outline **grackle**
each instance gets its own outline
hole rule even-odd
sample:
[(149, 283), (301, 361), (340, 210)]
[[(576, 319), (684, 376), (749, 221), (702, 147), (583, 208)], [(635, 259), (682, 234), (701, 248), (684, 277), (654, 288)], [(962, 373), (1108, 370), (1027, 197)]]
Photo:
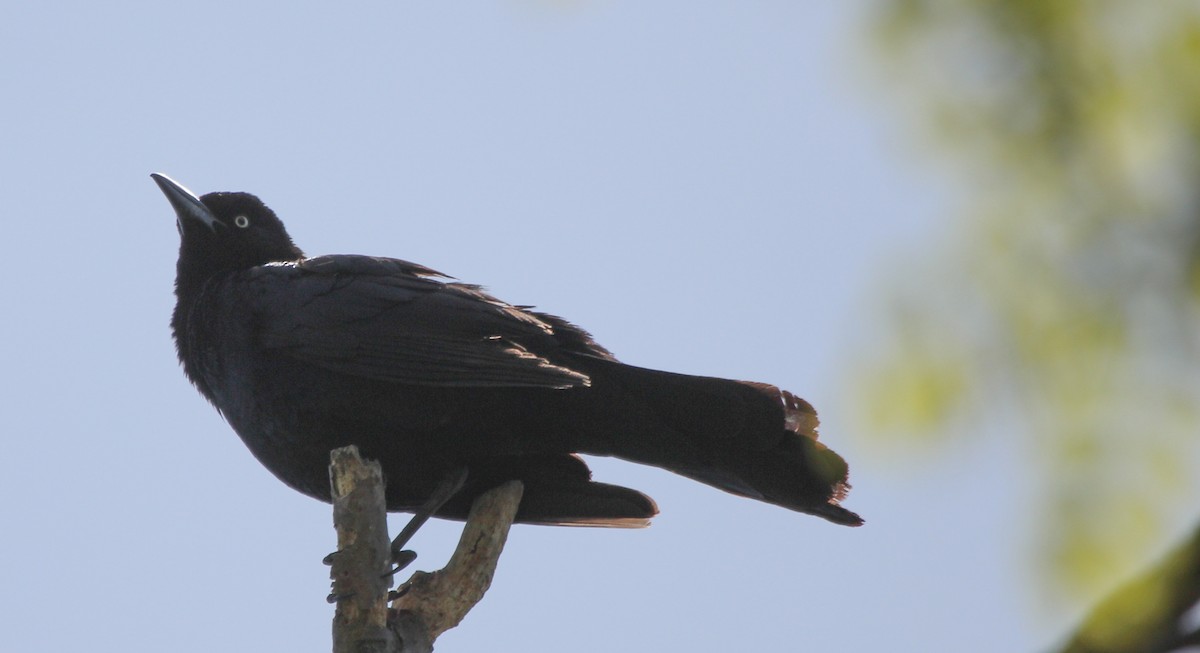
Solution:
[[(180, 361), (188, 378), (227, 420), (258, 460), (289, 487), (329, 502), (328, 466), (330, 450), (353, 443), (383, 466), (389, 511), (418, 512), (425, 505), (433, 516), (462, 520), (478, 494), (514, 478), (526, 486), (516, 521), (528, 523), (629, 527), (645, 526), (658, 509), (651, 498), (632, 489), (596, 482), (579, 454), (610, 456), (662, 468), (726, 491), (853, 527), (863, 523), (859, 516), (839, 505), (849, 487), (845, 460), (816, 440), (817, 415), (808, 402), (772, 385), (655, 371), (621, 363), (582, 329), (558, 317), (509, 304), (423, 266), (396, 259), (354, 255), (304, 257), (274, 213), (252, 194), (220, 191), (199, 197), (163, 174), (151, 175), (174, 208), (181, 240), (172, 327)], [(426, 505), (449, 478), (453, 486), (445, 503)]]

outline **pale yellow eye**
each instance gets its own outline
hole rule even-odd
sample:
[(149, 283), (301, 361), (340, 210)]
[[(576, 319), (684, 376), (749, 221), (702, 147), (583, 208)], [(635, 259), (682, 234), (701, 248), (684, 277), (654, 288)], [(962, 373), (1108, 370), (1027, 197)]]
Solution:
[(234, 223), (237, 227), (241, 228), (245, 228), (249, 226), (250, 222), (248, 218), (244, 215), (239, 215), (234, 218)]

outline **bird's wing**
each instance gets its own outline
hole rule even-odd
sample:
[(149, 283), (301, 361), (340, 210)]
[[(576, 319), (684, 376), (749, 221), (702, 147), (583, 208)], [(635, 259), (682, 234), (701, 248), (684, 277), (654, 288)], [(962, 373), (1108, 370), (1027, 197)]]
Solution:
[(437, 272), (400, 260), (355, 256), (325, 256), (292, 263), (261, 266), (244, 274), (237, 283), (242, 300), (250, 306), (261, 347), (343, 374), (404, 384), (471, 387), (528, 387), (565, 388), (589, 385), (589, 377), (545, 356), (564, 347), (556, 338), (556, 326), (528, 312), (502, 302), (472, 286), (441, 281)]

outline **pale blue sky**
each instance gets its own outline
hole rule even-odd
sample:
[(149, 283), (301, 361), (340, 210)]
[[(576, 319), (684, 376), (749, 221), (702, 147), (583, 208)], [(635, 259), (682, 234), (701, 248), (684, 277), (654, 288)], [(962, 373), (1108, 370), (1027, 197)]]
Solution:
[[(905, 144), (905, 125), (860, 67), (867, 58), (863, 3), (729, 2), (497, 2), (252, 3), (248, 2), (7, 3), (0, 11), (0, 170), (6, 243), (5, 316), (0, 323), (0, 395), (6, 456), (0, 559), (7, 561), (0, 648), (10, 651), (188, 651), (329, 650), (328, 570), (319, 561), (335, 545), (328, 507), (289, 490), (264, 471), (181, 375), (168, 331), (177, 240), (171, 209), (147, 175), (164, 171), (195, 191), (254, 191), (276, 210), (307, 253), (370, 253), (410, 259), (580, 323), (623, 360), (642, 366), (778, 383), (822, 409), (824, 438), (850, 460), (855, 488), (846, 504), (868, 520), (855, 530), (733, 497), (657, 470), (602, 459), (594, 464), (598, 479), (634, 486), (657, 499), (663, 513), (647, 531), (515, 528), (491, 592), (460, 627), (439, 639), (438, 651), (1032, 651), (1068, 625), (1034, 618), (1020, 555), (1020, 495), (1005, 451), (955, 450), (936, 466), (909, 473), (853, 433), (845, 395), (849, 362), (886, 326), (871, 319), (874, 286), (941, 232), (945, 190)], [(452, 549), (458, 525), (434, 522), (417, 537), (418, 568), (440, 567)]]

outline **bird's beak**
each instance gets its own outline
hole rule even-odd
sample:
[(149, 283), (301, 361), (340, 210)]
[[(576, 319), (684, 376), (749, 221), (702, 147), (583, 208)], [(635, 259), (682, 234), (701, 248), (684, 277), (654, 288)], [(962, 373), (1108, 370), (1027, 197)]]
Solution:
[(155, 181), (174, 209), (181, 223), (186, 220), (194, 220), (203, 223), (211, 230), (215, 230), (215, 225), (220, 223), (208, 208), (187, 188), (165, 175), (152, 172), (151, 177)]

